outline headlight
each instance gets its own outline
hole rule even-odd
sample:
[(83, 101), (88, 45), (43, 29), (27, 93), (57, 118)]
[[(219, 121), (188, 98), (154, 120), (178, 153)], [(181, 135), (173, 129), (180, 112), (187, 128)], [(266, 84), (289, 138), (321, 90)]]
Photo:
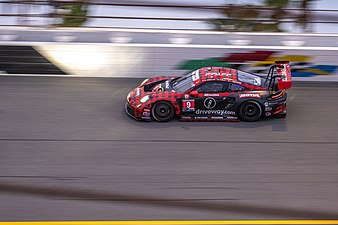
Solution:
[(146, 102), (150, 99), (149, 95), (145, 95), (147, 96), (142, 97), (140, 101), (141, 103), (145, 103)]
[(143, 80), (141, 84), (142, 85), (148, 81), (150, 79), (148, 78), (144, 80)]
[(130, 96), (132, 94), (128, 93), (127, 98), (127, 102), (129, 102)]

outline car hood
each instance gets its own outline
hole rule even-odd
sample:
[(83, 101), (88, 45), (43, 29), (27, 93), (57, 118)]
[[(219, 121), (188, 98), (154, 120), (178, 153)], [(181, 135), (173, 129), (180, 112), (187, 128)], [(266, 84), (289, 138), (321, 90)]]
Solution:
[(128, 101), (132, 100), (136, 100), (136, 101), (140, 99), (146, 95), (152, 95), (153, 93), (160, 92), (175, 92), (173, 89), (170, 81), (176, 77), (170, 76), (172, 77), (167, 77), (161, 76), (163, 77), (155, 77), (147, 79), (140, 85), (129, 93), (127, 99)]

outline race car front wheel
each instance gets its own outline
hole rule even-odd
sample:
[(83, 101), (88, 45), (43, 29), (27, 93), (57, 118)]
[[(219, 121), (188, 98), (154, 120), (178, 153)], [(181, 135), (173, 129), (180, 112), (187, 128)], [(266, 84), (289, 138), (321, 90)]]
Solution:
[(174, 109), (171, 103), (164, 101), (160, 101), (155, 103), (152, 109), (152, 115), (155, 120), (159, 122), (166, 122), (170, 120), (174, 117)]
[(262, 113), (262, 109), (259, 103), (258, 103), (254, 101), (246, 101), (248, 102), (244, 102), (240, 107), (239, 112), (239, 116), (241, 120), (249, 122), (253, 122), (256, 121), (261, 117)]

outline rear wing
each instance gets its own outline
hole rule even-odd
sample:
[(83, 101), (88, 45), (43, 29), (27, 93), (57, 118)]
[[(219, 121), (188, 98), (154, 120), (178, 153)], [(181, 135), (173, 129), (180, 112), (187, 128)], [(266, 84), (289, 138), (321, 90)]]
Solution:
[(275, 67), (278, 75), (280, 78), (277, 84), (279, 90), (283, 90), (288, 89), (292, 87), (292, 83), (291, 72), (290, 68), (289, 61), (276, 61), (275, 63)]

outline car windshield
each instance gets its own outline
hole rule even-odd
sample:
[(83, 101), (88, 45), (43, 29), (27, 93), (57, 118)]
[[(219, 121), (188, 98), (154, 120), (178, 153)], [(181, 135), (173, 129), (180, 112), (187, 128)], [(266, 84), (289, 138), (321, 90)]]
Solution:
[(242, 82), (258, 86), (261, 86), (262, 81), (261, 78), (252, 74), (241, 71), (238, 70), (238, 79), (241, 83)]
[(192, 72), (191, 72), (178, 78), (173, 80), (172, 82), (172, 86), (174, 90), (179, 92), (184, 93), (188, 90), (193, 87), (194, 83), (193, 82), (193, 76), (199, 71), (194, 71)]

